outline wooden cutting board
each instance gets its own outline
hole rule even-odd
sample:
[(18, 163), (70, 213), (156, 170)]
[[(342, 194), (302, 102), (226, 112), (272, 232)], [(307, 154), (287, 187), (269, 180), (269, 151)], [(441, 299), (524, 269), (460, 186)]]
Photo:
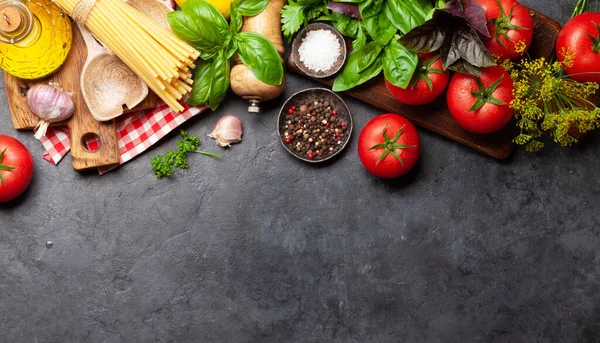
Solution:
[[(39, 120), (27, 107), (25, 97), (27, 90), (32, 86), (39, 83), (57, 82), (66, 91), (72, 93), (76, 108), (75, 113), (66, 123), (70, 131), (72, 165), (74, 170), (79, 171), (118, 164), (120, 160), (118, 149), (115, 120), (104, 122), (99, 122), (94, 119), (89, 111), (80, 91), (80, 75), (87, 57), (87, 50), (80, 31), (77, 26), (73, 24), (73, 38), (71, 50), (63, 66), (54, 74), (47, 78), (35, 80), (23, 80), (8, 74), (4, 72), (7, 95), (14, 128), (19, 130), (32, 129), (36, 126)], [(149, 95), (141, 104), (128, 111), (133, 111), (154, 108), (159, 104), (159, 98), (151, 91)], [(83, 139), (89, 135), (98, 135), (100, 142), (99, 149), (93, 152), (87, 150)], [(59, 123), (55, 125), (65, 125), (65, 123)]]
[[(515, 146), (512, 140), (519, 132), (514, 122), (510, 122), (505, 128), (495, 133), (486, 135), (473, 134), (460, 127), (452, 117), (447, 108), (444, 93), (433, 103), (420, 106), (411, 106), (400, 103), (390, 94), (384, 82), (383, 74), (365, 83), (344, 93), (370, 104), (386, 112), (398, 113), (406, 117), (415, 124), (440, 134), (483, 153), (498, 159), (503, 159), (509, 157)], [(534, 23), (534, 30), (533, 41), (528, 53), (531, 58), (544, 57), (548, 59), (552, 56), (556, 40), (561, 28), (559, 23), (535, 11), (530, 10)], [(293, 58), (293, 54), (289, 54), (286, 64), (291, 70), (304, 76), (310, 78), (297, 67)], [(323, 79), (313, 79), (330, 87), (332, 86), (334, 77)]]

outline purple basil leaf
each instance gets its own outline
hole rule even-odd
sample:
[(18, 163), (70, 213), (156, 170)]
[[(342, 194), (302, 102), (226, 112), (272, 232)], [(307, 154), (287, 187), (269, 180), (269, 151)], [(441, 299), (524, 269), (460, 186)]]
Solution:
[[(476, 32), (472, 28), (467, 26), (467, 28), (461, 30), (457, 30), (453, 38), (453, 44), (459, 52), (461, 58), (467, 61), (471, 64), (480, 67), (494, 66), (495, 64), (494, 58), (484, 46)], [(453, 63), (448, 63), (448, 65), (452, 65)]]
[(362, 19), (359, 9), (357, 4), (353, 3), (339, 2), (331, 1), (327, 4), (327, 8), (332, 11), (344, 14), (357, 19)]
[(472, 27), (481, 35), (486, 38), (490, 39), (490, 34), (487, 25), (484, 8), (478, 3), (474, 1), (467, 0), (464, 6), (464, 16)]
[(458, 48), (455, 43), (455, 37), (451, 37), (453, 38), (447, 40), (441, 48), (440, 50), (440, 54), (442, 61), (442, 66), (444, 70), (445, 70), (461, 58), (461, 54)]
[(449, 69), (454, 71), (457, 72), (469, 74), (479, 77), (481, 76), (481, 68), (477, 67), (462, 59), (461, 59), (449, 67)]
[(416, 27), (401, 37), (400, 40), (401, 44), (410, 49), (416, 52), (429, 52), (438, 51), (446, 39), (446, 29), (433, 20), (429, 20), (422, 25)]
[(490, 38), (490, 34), (486, 24), (485, 11), (479, 3), (471, 0), (450, 0), (442, 11), (464, 19), (484, 38)]

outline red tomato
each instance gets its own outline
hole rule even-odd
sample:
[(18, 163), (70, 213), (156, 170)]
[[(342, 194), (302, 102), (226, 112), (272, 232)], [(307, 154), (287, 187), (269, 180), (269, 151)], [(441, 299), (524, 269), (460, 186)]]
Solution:
[(358, 152), (360, 160), (366, 169), (372, 174), (381, 178), (395, 178), (405, 174), (414, 167), (419, 157), (420, 151), (420, 141), (418, 133), (414, 125), (405, 118), (397, 114), (388, 113), (380, 115), (370, 120), (363, 128), (358, 139)]
[(441, 59), (434, 53), (419, 54), (419, 61), (408, 87), (404, 89), (394, 85), (385, 80), (386, 85), (391, 94), (402, 103), (410, 105), (421, 105), (429, 103), (436, 99), (445, 89), (448, 83), (449, 77), (449, 72), (443, 70)]
[(533, 21), (527, 8), (514, 0), (476, 0), (484, 8), (488, 28), (491, 38), (483, 43), (489, 52), (503, 60), (506, 59), (515, 60), (522, 56), (527, 50), (531, 44), (533, 33)]
[[(563, 63), (564, 68), (567, 74), (573, 79), (579, 82), (600, 82), (600, 30), (597, 25), (600, 25), (600, 13), (588, 12), (576, 16), (569, 20), (561, 30), (557, 38), (556, 49), (558, 60)], [(565, 56), (570, 55), (570, 62), (565, 63)]]
[(447, 93), (447, 104), (452, 115), (459, 125), (468, 131), (475, 133), (484, 134), (494, 132), (504, 127), (511, 119), (514, 111), (508, 105), (513, 99), (513, 82), (508, 73), (502, 68), (498, 66), (482, 68), (481, 77), (477, 78), (471, 75), (460, 73), (456, 73), (450, 81)]
[(14, 199), (26, 190), (30, 183), (33, 175), (33, 160), (31, 155), (25, 146), (17, 140), (7, 135), (0, 135), (0, 202), (5, 202)]

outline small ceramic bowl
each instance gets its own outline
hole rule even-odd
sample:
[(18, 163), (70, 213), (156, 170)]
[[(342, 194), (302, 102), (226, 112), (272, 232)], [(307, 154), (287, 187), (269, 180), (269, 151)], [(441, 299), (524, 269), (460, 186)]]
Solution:
[[(318, 22), (316, 23), (312, 23), (298, 33), (293, 41), (291, 53), (294, 62), (301, 71), (308, 76), (315, 78), (325, 78), (334, 75), (341, 69), (345, 62), (347, 53), (345, 41), (342, 35), (332, 26), (325, 23)], [(317, 30), (326, 30), (332, 32), (340, 44), (340, 54), (330, 69), (316, 71), (307, 67), (300, 59), (299, 49), (303, 42), (303, 40), (307, 35), (309, 31), (313, 31)]]
[[(280, 141), (285, 149), (296, 158), (311, 163), (317, 163), (329, 160), (336, 156), (345, 148), (349, 141), (353, 130), (353, 121), (349, 109), (343, 100), (336, 94), (328, 89), (322, 88), (311, 88), (296, 93), (287, 99), (280, 111), (278, 119), (278, 132)], [(341, 144), (333, 143), (334, 150), (330, 152), (325, 152), (320, 156), (316, 154), (311, 160), (305, 153), (296, 151), (293, 140), (291, 143), (286, 143), (286, 138), (285, 133), (288, 132), (288, 138), (290, 130), (287, 127), (292, 119), (287, 117), (291, 108), (295, 107), (298, 108), (303, 104), (314, 101), (328, 102), (332, 110), (336, 110), (336, 122), (341, 122), (345, 123), (343, 134), (339, 139)], [(318, 137), (319, 133), (309, 133), (313, 136)], [(297, 127), (290, 131), (296, 131), (303, 128)], [(312, 149), (317, 150), (318, 146)], [(335, 124), (330, 127), (335, 127)]]

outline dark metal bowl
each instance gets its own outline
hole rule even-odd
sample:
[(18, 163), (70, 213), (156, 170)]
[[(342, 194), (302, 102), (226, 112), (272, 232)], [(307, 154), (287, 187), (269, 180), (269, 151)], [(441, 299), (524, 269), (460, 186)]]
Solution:
[[(345, 62), (347, 53), (345, 41), (342, 35), (332, 26), (325, 23), (318, 22), (316, 23), (312, 23), (300, 31), (293, 40), (291, 53), (294, 62), (303, 73), (311, 77), (318, 78), (325, 78), (334, 75), (341, 69)], [(321, 30), (321, 29), (330, 31), (335, 35), (340, 45), (340, 54), (330, 69), (317, 71), (308, 68), (300, 59), (299, 52), (299, 48), (302, 43), (302, 41), (306, 36), (309, 31), (317, 30)]]
[[(328, 89), (324, 88), (311, 88), (297, 92), (289, 97), (282, 106), (278, 118), (278, 133), (280, 141), (285, 150), (297, 158), (310, 163), (317, 163), (329, 160), (336, 156), (345, 148), (349, 141), (353, 130), (353, 124), (352, 117), (348, 108), (344, 101), (336, 94)], [(315, 156), (315, 159), (309, 159), (303, 156), (298, 152), (290, 148), (285, 142), (286, 116), (289, 110), (293, 105), (298, 107), (308, 99), (309, 100), (318, 99), (329, 102), (333, 108), (337, 110), (337, 116), (346, 122), (347, 134), (343, 137), (343, 141), (340, 145), (336, 146), (333, 152), (323, 157)]]

